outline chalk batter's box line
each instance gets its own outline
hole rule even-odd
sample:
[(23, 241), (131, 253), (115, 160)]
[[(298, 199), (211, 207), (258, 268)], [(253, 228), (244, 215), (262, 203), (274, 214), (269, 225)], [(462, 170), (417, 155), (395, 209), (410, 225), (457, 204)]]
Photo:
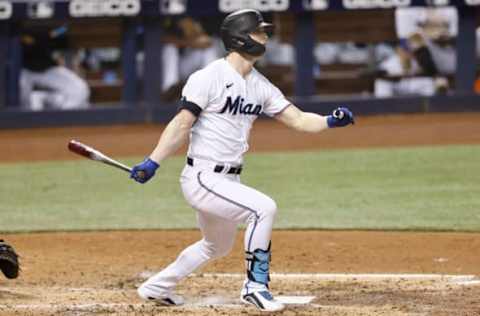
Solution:
[[(341, 280), (417, 280), (444, 280), (454, 282), (467, 282), (476, 281), (476, 275), (463, 275), (441, 274), (360, 274), (326, 273), (271, 273), (271, 278), (284, 279), (314, 279), (330, 281)], [(193, 277), (231, 278), (244, 278), (246, 275), (239, 273), (205, 273), (203, 274), (192, 274)]]

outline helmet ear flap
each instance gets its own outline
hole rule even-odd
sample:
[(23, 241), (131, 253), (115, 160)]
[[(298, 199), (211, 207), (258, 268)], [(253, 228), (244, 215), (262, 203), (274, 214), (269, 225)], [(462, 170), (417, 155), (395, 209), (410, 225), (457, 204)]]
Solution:
[(245, 45), (245, 42), (239, 39), (234, 37), (233, 39), (232, 37), (232, 40), (233, 44), (234, 44), (239, 47), (243, 47), (241, 46)]

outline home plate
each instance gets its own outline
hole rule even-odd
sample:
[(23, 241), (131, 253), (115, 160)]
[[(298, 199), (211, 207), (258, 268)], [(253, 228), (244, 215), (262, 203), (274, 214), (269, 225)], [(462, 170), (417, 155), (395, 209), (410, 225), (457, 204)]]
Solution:
[[(199, 307), (210, 306), (216, 306), (236, 308), (244, 306), (244, 304), (239, 304), (240, 302), (236, 299), (229, 298), (220, 296), (211, 296), (205, 297), (197, 301), (190, 302), (190, 305)], [(293, 305), (303, 305), (310, 304), (315, 298), (315, 296), (275, 296), (275, 299), (279, 301), (284, 304)]]
[(302, 305), (311, 303), (315, 298), (315, 296), (275, 296), (275, 299), (281, 302), (281, 303), (288, 304)]

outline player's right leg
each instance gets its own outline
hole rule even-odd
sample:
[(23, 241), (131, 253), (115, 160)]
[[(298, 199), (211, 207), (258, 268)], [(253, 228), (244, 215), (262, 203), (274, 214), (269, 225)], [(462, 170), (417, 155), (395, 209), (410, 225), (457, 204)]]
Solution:
[(236, 229), (236, 223), (229, 221), (207, 214), (201, 212), (197, 212), (197, 218), (199, 226), (203, 235), (203, 239), (191, 245), (181, 252), (177, 259), (163, 270), (150, 278), (139, 287), (137, 291), (140, 297), (146, 300), (151, 300), (161, 305), (180, 305), (184, 302), (183, 298), (173, 293), (174, 289), (179, 282), (194, 271), (202, 266), (210, 260), (216, 258), (226, 255), (231, 249), (235, 241)]

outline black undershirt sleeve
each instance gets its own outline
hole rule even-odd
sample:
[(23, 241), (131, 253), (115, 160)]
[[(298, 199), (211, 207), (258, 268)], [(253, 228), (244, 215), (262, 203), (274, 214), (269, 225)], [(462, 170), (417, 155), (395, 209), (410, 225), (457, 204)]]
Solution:
[(202, 108), (196, 104), (192, 102), (188, 101), (184, 98), (183, 97), (179, 104), (178, 109), (178, 111), (185, 109), (189, 111), (194, 115), (197, 117), (199, 116), (202, 110)]

